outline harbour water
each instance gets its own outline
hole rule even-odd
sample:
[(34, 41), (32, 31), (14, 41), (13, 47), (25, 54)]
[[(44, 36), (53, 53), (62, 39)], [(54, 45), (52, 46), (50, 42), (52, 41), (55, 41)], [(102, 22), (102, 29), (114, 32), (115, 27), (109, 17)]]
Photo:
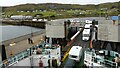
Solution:
[(43, 29), (31, 27), (27, 26), (23, 26), (9, 25), (1, 25), (0, 23), (0, 42), (14, 38), (21, 36), (25, 36), (24, 35), (36, 32), (40, 31)]

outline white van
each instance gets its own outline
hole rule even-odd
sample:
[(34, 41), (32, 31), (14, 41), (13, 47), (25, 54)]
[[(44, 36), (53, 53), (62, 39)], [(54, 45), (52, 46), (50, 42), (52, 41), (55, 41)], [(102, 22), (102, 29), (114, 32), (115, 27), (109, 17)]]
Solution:
[(84, 29), (82, 35), (82, 40), (86, 41), (90, 39), (90, 29)]
[(79, 62), (82, 55), (82, 47), (80, 46), (73, 46), (69, 52), (69, 57), (68, 55), (69, 59), (70, 59), (74, 60), (78, 62)]
[(89, 30), (92, 24), (85, 24), (84, 28), (86, 28), (87, 29), (88, 28)]

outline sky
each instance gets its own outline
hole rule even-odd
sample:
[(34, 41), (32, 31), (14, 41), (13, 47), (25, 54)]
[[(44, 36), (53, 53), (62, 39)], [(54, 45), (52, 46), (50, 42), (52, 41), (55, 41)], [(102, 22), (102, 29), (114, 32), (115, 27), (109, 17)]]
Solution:
[(79, 4), (83, 5), (88, 4), (97, 4), (109, 2), (116, 2), (120, 1), (120, 0), (0, 0), (0, 6), (12, 6), (21, 4), (32, 3), (38, 4), (41, 3), (57, 3), (70, 4)]

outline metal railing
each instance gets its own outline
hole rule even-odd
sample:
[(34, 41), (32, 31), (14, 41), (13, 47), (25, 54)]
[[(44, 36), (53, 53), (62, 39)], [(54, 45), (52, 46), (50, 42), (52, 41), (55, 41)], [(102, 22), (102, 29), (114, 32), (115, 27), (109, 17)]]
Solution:
[(36, 46), (32, 46), (32, 47), (25, 50), (7, 59), (2, 62), (0, 62), (0, 68), (5, 67), (9, 67), (13, 65), (14, 63), (19, 62), (19, 61), (28, 57), (31, 56), (34, 48), (37, 48), (42, 45), (43, 47), (44, 43), (45, 42), (42, 42)]
[(104, 62), (99, 62), (103, 65), (104, 65), (112, 67), (116, 67), (117, 68), (118, 67), (118, 63), (110, 61), (111, 60), (104, 59)]
[[(88, 55), (91, 55), (92, 60), (91, 64), (92, 62), (96, 63), (98, 63), (98, 64), (103, 66), (106, 67), (115, 67), (115, 68), (119, 67), (118, 64), (118, 63), (112, 61), (104, 58), (98, 58), (95, 56), (97, 55), (93, 52), (95, 51), (91, 51), (88, 50), (84, 52)], [(97, 59), (99, 59), (99, 61), (97, 60)], [(98, 61), (96, 62), (96, 61), (96, 60)], [(90, 62), (89, 60), (88, 62)]]

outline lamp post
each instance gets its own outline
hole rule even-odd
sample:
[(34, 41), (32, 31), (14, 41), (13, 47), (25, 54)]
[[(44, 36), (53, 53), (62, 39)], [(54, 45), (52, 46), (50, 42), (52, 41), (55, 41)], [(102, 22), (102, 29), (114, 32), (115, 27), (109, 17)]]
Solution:
[(10, 53), (11, 57), (13, 54), (12, 50), (14, 49), (12, 49), (15, 44), (16, 46), (16, 43), (12, 43), (10, 44), (9, 44), (11, 49)]

